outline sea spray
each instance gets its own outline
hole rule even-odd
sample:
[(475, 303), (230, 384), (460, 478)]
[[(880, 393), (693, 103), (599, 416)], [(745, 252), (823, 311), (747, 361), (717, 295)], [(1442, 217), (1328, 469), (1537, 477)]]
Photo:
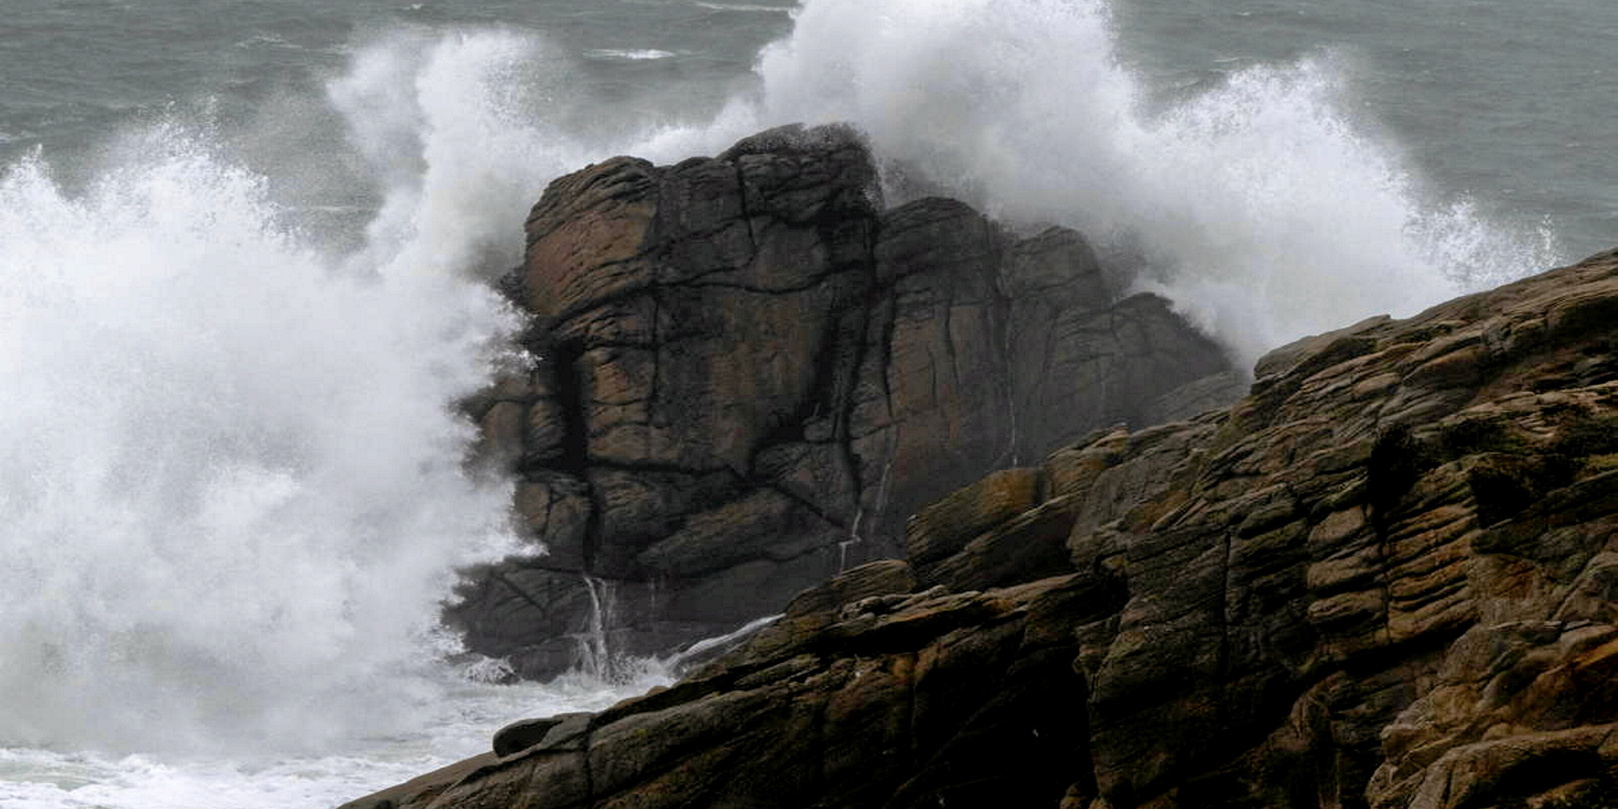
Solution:
[[(632, 154), (663, 163), (714, 152), (759, 129), (791, 123), (853, 122), (867, 135), (897, 203), (914, 187), (963, 197), (1015, 227), (1075, 226), (1110, 252), (1130, 254), (1136, 289), (1160, 292), (1221, 341), (1244, 366), (1273, 345), (1379, 313), (1409, 314), (1431, 303), (1552, 265), (1562, 258), (1546, 228), (1508, 228), (1479, 216), (1469, 199), (1430, 188), (1377, 121), (1367, 119), (1354, 93), (1352, 65), (1328, 52), (1234, 72), (1217, 84), (1155, 100), (1145, 82), (1119, 63), (1117, 34), (1102, 0), (876, 0), (809, 0), (795, 11), (792, 33), (760, 52), (756, 85), (709, 118), (649, 125), (598, 104), (581, 85), (564, 80), (577, 67), (539, 36), (502, 31), (451, 34), (435, 40), (386, 38), (360, 51), (349, 78), (333, 86), (332, 99), (357, 127), (356, 140), (384, 176), (398, 177), (412, 192), (391, 194), (372, 231), (421, 220), (423, 211), (459, 211), (466, 224), (511, 221), (548, 179), (613, 155)], [(471, 69), (503, 76), (505, 84), (469, 85), (459, 76)], [(445, 169), (425, 184), (413, 162), (425, 157)]]
[(382, 205), (368, 226), (364, 250), (350, 260), (362, 265), (395, 266), (410, 272), (473, 272), (487, 279), (506, 271), (520, 258), (522, 219), (548, 180), (586, 164), (598, 154), (559, 127), (575, 97), (563, 81), (571, 65), (537, 38), (509, 31), (458, 32), (436, 37), (403, 33), (381, 38), (358, 49), (347, 74), (329, 84), (327, 96), (347, 126), (349, 137), (381, 188)]
[[(562, 125), (585, 100), (565, 81), (570, 65), (537, 36), (488, 30), (385, 35), (362, 44), (325, 94), (379, 203), (354, 251), (334, 251), (271, 191), (276, 177), (333, 169), (331, 156), (298, 152), (297, 143), (259, 144), (253, 153), (276, 157), (263, 174), (240, 162), (216, 124), (170, 118), (119, 137), (84, 192), (63, 188), (43, 157), (9, 166), (0, 182), (0, 367), (11, 394), (0, 420), (0, 446), (13, 461), (0, 468), (0, 513), (11, 527), (0, 584), (17, 594), (0, 627), (0, 746), (145, 751), (309, 752), (408, 729), (458, 677), (434, 662), (448, 651), (437, 617), (461, 567), (539, 548), (517, 545), (507, 530), (509, 485), (472, 479), (462, 466), (475, 430), (452, 406), (520, 359), (507, 346), (519, 319), (485, 282), (519, 259), (521, 217), (548, 180), (612, 149)], [(612, 677), (573, 676), (559, 692), (622, 694), (661, 670), (650, 664), (616, 666)]]
[(1546, 233), (1509, 231), (1478, 217), (1464, 198), (1446, 197), (1425, 186), (1392, 143), (1352, 105), (1348, 68), (1328, 54), (1236, 72), (1221, 84), (1150, 110), (1141, 80), (1120, 65), (1107, 6), (1099, 0), (808, 0), (797, 13), (794, 32), (760, 54), (758, 96), (737, 100), (715, 123), (724, 130), (785, 122), (853, 121), (867, 133), (880, 160), (977, 204), (1011, 224), (1065, 223), (1106, 244), (1130, 243), (1145, 257), (1139, 288), (1162, 292), (1227, 345), (1244, 365), (1277, 343), (1386, 311), (1404, 315), (1449, 296), (1549, 266), (1558, 256)]
[[(143, 146), (79, 197), (63, 193), (39, 159), (12, 166), (0, 182), (0, 368), (7, 389), (0, 421), (0, 522), (7, 526), (0, 585), (9, 594), (0, 623), (0, 744), (66, 749), (189, 750), (317, 748), (328, 741), (394, 728), (429, 690), (421, 673), (456, 568), (515, 550), (504, 526), (508, 486), (474, 484), (460, 465), (474, 428), (449, 405), (484, 385), (517, 319), (487, 286), (416, 260), (364, 267), (310, 251), (265, 198), (263, 179), (215, 152), (205, 134), (167, 123), (140, 137)], [(464, 252), (455, 235), (422, 220), (408, 235), (430, 234), (434, 254)], [(394, 257), (411, 254), (406, 244), (387, 246)]]

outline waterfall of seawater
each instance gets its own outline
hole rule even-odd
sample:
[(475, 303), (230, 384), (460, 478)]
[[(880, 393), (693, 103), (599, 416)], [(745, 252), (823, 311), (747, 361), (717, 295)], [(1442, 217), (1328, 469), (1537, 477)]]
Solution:
[(590, 610), (586, 618), (586, 629), (575, 638), (577, 645), (578, 669), (587, 676), (606, 682), (622, 678), (629, 663), (620, 653), (615, 653), (610, 647), (609, 631), (615, 625), (617, 616), (617, 601), (615, 589), (611, 582), (587, 574), (582, 577), (590, 599)]

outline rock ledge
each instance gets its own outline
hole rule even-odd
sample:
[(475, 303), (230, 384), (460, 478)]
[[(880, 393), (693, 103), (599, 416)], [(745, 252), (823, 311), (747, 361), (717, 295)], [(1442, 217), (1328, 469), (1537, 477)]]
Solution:
[(857, 568), (800, 595), (779, 622), (675, 686), (592, 715), (566, 718), (534, 745), (370, 797), (349, 807), (841, 807), (1058, 806), (1070, 809), (1305, 807), (1444, 809), (1618, 806), (1618, 252), (1448, 303), (1405, 321), (1378, 320), (1268, 357), (1253, 393), (1229, 409), (1150, 429), (1106, 431), (1052, 453), (1040, 466), (994, 475), (923, 510), (908, 526), (911, 560)]

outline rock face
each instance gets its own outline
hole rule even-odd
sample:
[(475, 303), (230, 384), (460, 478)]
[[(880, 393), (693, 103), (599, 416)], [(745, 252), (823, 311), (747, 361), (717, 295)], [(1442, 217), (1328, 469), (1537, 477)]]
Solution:
[(553, 182), (527, 222), (528, 257), (509, 287), (535, 321), (527, 344), (539, 362), (528, 377), (506, 380), (475, 406), (490, 453), (522, 475), (515, 505), (523, 528), (550, 553), (480, 571), (451, 616), (477, 652), (510, 659), (521, 673), (542, 677), (573, 664), (594, 621), (611, 648), (638, 654), (657, 652), (779, 612), (793, 594), (861, 561), (898, 555), (904, 518), (925, 503), (990, 471), (1034, 459), (1096, 427), (1155, 419), (1208, 393), (1234, 400), (1236, 380), (1216, 347), (1149, 294), (1119, 299), (1082, 237), (1062, 228), (1019, 239), (959, 202), (931, 197), (884, 212), (870, 155), (851, 130), (832, 128), (774, 130), (743, 141), (719, 157), (659, 167), (629, 157), (611, 160)]
[(1053, 453), (1040, 466), (997, 473), (920, 511), (907, 527), (908, 559), (861, 566), (799, 596), (777, 623), (679, 684), (594, 715), (564, 717), (526, 746), (352, 804), (406, 808), (1042, 806), (1087, 809), (1607, 807), (1618, 799), (1618, 252), (1441, 306), (1406, 321), (1375, 320), (1270, 354), (1251, 395), (1229, 409), (1150, 429), (1106, 431)]

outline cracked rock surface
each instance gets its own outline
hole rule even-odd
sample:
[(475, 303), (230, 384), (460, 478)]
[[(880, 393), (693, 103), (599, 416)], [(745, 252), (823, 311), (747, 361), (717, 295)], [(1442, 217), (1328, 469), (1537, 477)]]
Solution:
[(555, 181), (530, 214), (526, 262), (507, 286), (535, 321), (526, 343), (538, 362), (526, 376), (504, 380), (474, 405), (488, 453), (521, 476), (514, 503), (520, 528), (549, 553), (480, 570), (449, 617), (477, 652), (509, 659), (520, 674), (542, 678), (578, 662), (579, 639), (596, 617), (604, 618), (608, 648), (631, 654), (661, 653), (781, 610), (792, 595), (858, 563), (899, 555), (905, 518), (920, 506), (993, 470), (1030, 462), (1098, 427), (1187, 415), (1235, 399), (1240, 383), (1217, 348), (1150, 294), (1119, 299), (1083, 237), (1060, 227), (1020, 239), (958, 201), (931, 197), (884, 211), (870, 154), (851, 129), (790, 127), (753, 136), (720, 155), (661, 168), (634, 158), (615, 158)]
[(1066, 809), (1481, 809), (1618, 806), (1618, 251), (1397, 321), (1381, 318), (1283, 348), (1263, 359), (1252, 393), (1228, 409), (1149, 429), (1103, 431), (1049, 454), (1041, 465), (995, 473), (919, 511), (907, 528), (908, 560), (875, 561), (800, 594), (779, 621), (676, 685), (600, 712), (514, 726), (496, 753), (351, 804), (352, 808), (827, 807), (1045, 806)]

